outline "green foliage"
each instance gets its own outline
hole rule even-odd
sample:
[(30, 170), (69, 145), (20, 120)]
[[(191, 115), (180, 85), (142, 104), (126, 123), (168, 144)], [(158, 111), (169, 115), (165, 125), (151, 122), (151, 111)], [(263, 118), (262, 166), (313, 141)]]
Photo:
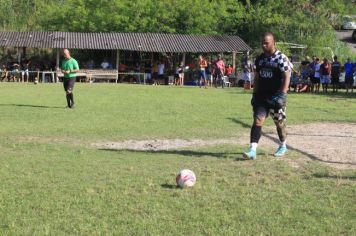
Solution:
[(243, 1), (229, 0), (214, 1), (210, 0), (141, 0), (137, 1), (125, 0), (32, 0), (21, 1), (3, 0), (0, 6), (0, 12), (6, 14), (0, 14), (1, 30), (21, 30), (95, 32), (149, 32), (195, 34), (237, 34), (253, 48), (259, 48), (259, 35), (264, 31), (273, 31), (277, 37), (278, 41), (308, 45), (308, 50), (297, 53), (305, 54), (322, 53), (321, 48), (330, 47), (333, 51), (345, 53), (348, 58), (351, 54), (344, 45), (335, 42), (335, 35), (332, 27), (338, 24), (344, 14), (356, 15), (355, 1), (346, 0), (325, 0), (321, 1), (309, 0), (247, 0)]

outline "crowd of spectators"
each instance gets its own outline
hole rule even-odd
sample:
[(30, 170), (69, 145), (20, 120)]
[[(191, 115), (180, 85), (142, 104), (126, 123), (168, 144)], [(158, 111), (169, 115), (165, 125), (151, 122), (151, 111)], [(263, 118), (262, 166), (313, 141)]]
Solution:
[[(91, 59), (81, 64), (81, 68), (92, 70), (97, 68), (103, 70), (118, 70), (119, 74), (117, 82), (140, 83), (144, 77), (147, 84), (157, 85), (166, 84), (182, 85), (213, 86), (217, 86), (227, 82), (232, 86), (247, 86), (249, 87), (253, 85), (253, 72), (254, 68), (252, 60), (246, 57), (241, 61), (241, 66), (235, 72), (231, 63), (226, 65), (222, 56), (219, 54), (209, 61), (201, 55), (196, 61), (192, 61), (185, 65), (181, 62), (170, 65), (166, 58), (151, 61), (133, 62), (126, 64), (121, 62), (116, 66), (109, 62), (106, 58), (96, 67), (93, 59)], [(331, 63), (327, 58), (320, 59), (316, 55), (311, 58), (306, 56), (297, 69), (294, 65), (291, 78), (290, 87), (290, 91), (298, 92), (327, 93), (331, 88), (334, 93), (338, 92), (339, 88), (345, 88), (347, 93), (352, 92), (355, 84), (356, 70), (356, 62), (352, 62), (349, 57), (345, 63), (339, 62), (336, 55)], [(0, 81), (28, 82), (38, 80), (42, 71), (56, 71), (55, 64), (56, 63), (47, 58), (42, 59), (36, 58), (27, 59), (25, 57), (20, 63), (15, 60), (7, 60), (0, 64)]]
[[(332, 63), (326, 57), (321, 61), (317, 56), (313, 56), (311, 61), (308, 55), (301, 63), (299, 69), (294, 68), (292, 73), (290, 87), (292, 91), (297, 92), (328, 93), (330, 87), (331, 85), (332, 92), (337, 93), (339, 88), (346, 88), (346, 93), (353, 92), (353, 88), (355, 84), (356, 70), (356, 63), (352, 62), (350, 58), (343, 64), (338, 61), (338, 57), (334, 55)], [(321, 84), (321, 90), (319, 89)]]

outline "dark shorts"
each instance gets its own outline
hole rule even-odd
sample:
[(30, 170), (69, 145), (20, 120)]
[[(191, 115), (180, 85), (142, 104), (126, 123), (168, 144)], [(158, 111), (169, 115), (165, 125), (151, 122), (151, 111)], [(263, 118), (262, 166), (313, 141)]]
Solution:
[(286, 106), (283, 107), (279, 109), (273, 108), (267, 101), (267, 99), (257, 99), (254, 105), (253, 106), (253, 114), (254, 118), (266, 118), (270, 115), (272, 119), (276, 122), (281, 121), (285, 121), (286, 119)]
[(339, 77), (332, 77), (331, 79), (331, 83), (334, 84), (338, 84), (339, 82)]
[(68, 90), (68, 92), (72, 92), (73, 90), (76, 79), (76, 77), (72, 77), (74, 78), (64, 78), (63, 83), (64, 89), (67, 93)]
[(345, 83), (351, 85), (355, 82), (354, 81), (353, 76), (345, 76)]
[(313, 77), (315, 76), (311, 77), (311, 83), (314, 84), (319, 84), (320, 82), (320, 77)]

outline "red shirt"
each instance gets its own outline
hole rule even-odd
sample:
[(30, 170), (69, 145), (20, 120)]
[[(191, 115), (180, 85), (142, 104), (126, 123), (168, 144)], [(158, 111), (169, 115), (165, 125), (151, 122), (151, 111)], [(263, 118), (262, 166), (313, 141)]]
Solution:
[(229, 67), (226, 68), (226, 74), (232, 74), (233, 72), (233, 68), (229, 66)]
[(201, 60), (199, 60), (199, 65), (201, 69), (205, 69), (207, 66), (207, 61), (203, 59)]
[(321, 75), (330, 75), (331, 73), (331, 67), (330, 63), (323, 63), (322, 65), (321, 63), (320, 69)]

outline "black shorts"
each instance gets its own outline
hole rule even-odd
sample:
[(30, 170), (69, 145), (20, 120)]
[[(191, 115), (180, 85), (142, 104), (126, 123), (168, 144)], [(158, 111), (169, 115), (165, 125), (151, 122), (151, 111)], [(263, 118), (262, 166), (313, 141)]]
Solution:
[(64, 89), (67, 93), (68, 90), (68, 92), (72, 92), (74, 87), (74, 85), (76, 81), (76, 77), (72, 77), (74, 78), (64, 78), (63, 83)]
[(313, 77), (315, 76), (311, 77), (311, 83), (314, 84), (320, 84), (320, 77)]
[(331, 84), (338, 84), (339, 82), (339, 77), (332, 77), (331, 80)]
[(351, 85), (355, 82), (354, 81), (353, 76), (345, 76), (345, 83)]
[(266, 118), (270, 115), (272, 119), (276, 122), (281, 121), (285, 121), (286, 119), (286, 106), (281, 107), (283, 108), (277, 109), (272, 107), (267, 101), (267, 99), (256, 99), (255, 103), (253, 105), (253, 114), (254, 118)]

